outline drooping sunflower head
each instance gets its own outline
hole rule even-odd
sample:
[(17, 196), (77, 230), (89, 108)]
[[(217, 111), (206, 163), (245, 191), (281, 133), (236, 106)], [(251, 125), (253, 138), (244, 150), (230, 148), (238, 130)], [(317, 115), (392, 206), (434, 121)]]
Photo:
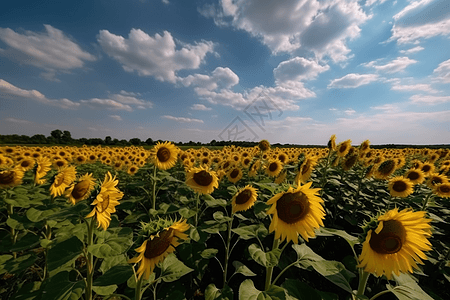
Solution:
[(430, 218), (426, 220), (424, 211), (413, 212), (411, 209), (405, 209), (399, 212), (397, 207), (378, 217), (378, 223), (376, 228), (368, 230), (363, 246), (362, 252), (359, 258), (360, 263), (359, 267), (363, 267), (366, 272), (372, 273), (378, 277), (384, 275), (390, 280), (394, 272), (397, 275), (406, 272), (413, 272), (413, 268), (418, 268), (417, 263), (423, 264), (422, 259), (428, 259), (423, 252), (431, 250), (431, 244), (428, 240), (431, 234)]
[(95, 179), (92, 175), (92, 174), (87, 173), (79, 178), (78, 178), (77, 182), (72, 183), (70, 187), (64, 192), (65, 196), (73, 205), (88, 198), (90, 195), (95, 186)]
[(362, 142), (359, 148), (359, 152), (362, 153), (360, 152), (364, 153), (370, 150), (370, 141), (368, 140), (366, 140)]
[(0, 172), (0, 188), (7, 188), (17, 186), (21, 184), (22, 184), (22, 180), (24, 175), (23, 167), (17, 166), (16, 167), (1, 171)]
[(158, 169), (162, 170), (166, 170), (172, 168), (176, 164), (178, 157), (178, 153), (179, 149), (175, 145), (167, 141), (163, 143), (158, 142), (152, 149), (150, 157), (151, 157), (152, 162)]
[(190, 187), (196, 192), (203, 194), (211, 194), (215, 188), (218, 188), (218, 180), (216, 172), (210, 170), (204, 166), (200, 167), (194, 167), (189, 170), (186, 175), (186, 184)]
[(283, 169), (281, 173), (280, 171), (280, 174), (275, 178), (274, 183), (279, 184), (283, 183), (287, 176), (287, 170), (285, 169)]
[(350, 140), (347, 140), (338, 144), (337, 147), (337, 155), (340, 157), (344, 157), (349, 151), (351, 147), (351, 142), (353, 142), (349, 139)]
[(449, 198), (450, 196), (450, 183), (444, 183), (442, 184), (441, 184), (434, 186), (432, 190), (434, 194), (435, 194), (440, 197), (447, 198)]
[(270, 149), (270, 144), (267, 140), (263, 139), (264, 140), (261, 140), (258, 144), (259, 149), (263, 152), (264, 152)]
[(388, 187), (390, 193), (392, 197), (399, 197), (403, 198), (413, 193), (413, 183), (408, 179), (401, 176), (397, 176), (389, 180)]
[(374, 177), (378, 179), (386, 179), (391, 175), (393, 174), (396, 169), (396, 161), (392, 159), (388, 159), (379, 164), (374, 173)]
[(312, 157), (308, 156), (303, 162), (300, 166), (298, 172), (294, 181), (297, 185), (300, 185), (300, 183), (306, 183), (307, 181), (310, 177), (318, 161), (316, 157)]
[(50, 194), (54, 197), (62, 195), (67, 187), (75, 180), (76, 176), (76, 170), (75, 166), (67, 166), (60, 168), (58, 172), (52, 179), (52, 183), (50, 187)]
[(309, 238), (316, 236), (314, 230), (323, 225), (323, 220), (325, 216), (325, 212), (322, 205), (323, 201), (317, 194), (320, 189), (315, 188), (311, 189), (311, 182), (295, 188), (290, 187), (287, 192), (278, 193), (267, 202), (268, 205), (272, 205), (266, 213), (273, 215), (272, 221), (269, 228), (270, 232), (275, 231), (275, 238), (283, 240), (292, 241), (297, 244), (298, 242), (298, 234), (300, 234), (307, 242)]
[(36, 159), (36, 167), (34, 168), (35, 178), (35, 184), (41, 184), (45, 183), (46, 179), (42, 179), (51, 169), (51, 165), (52, 165), (50, 160), (51, 159), (46, 156), (42, 156)]
[(342, 168), (346, 171), (350, 170), (357, 162), (358, 160), (358, 156), (357, 154), (353, 154), (351, 155), (347, 155), (343, 162), (342, 163)]
[(328, 149), (335, 151), (336, 149), (336, 136), (334, 133), (330, 138), (327, 145)]
[(256, 201), (257, 199), (257, 189), (251, 186), (252, 185), (248, 185), (243, 188), (242, 188), (233, 196), (232, 201), (232, 213), (238, 212), (241, 211), (245, 211), (252, 207)]
[(142, 243), (142, 245), (135, 250), (140, 254), (137, 256), (127, 261), (130, 263), (139, 263), (139, 267), (137, 272), (139, 279), (143, 275), (145, 280), (148, 280), (156, 265), (164, 260), (169, 254), (174, 252), (176, 247), (180, 244), (180, 240), (184, 240), (188, 239), (188, 235), (183, 232), (188, 230), (190, 226), (186, 222), (186, 220), (180, 220), (172, 223), (171, 225), (160, 230), (152, 235)]

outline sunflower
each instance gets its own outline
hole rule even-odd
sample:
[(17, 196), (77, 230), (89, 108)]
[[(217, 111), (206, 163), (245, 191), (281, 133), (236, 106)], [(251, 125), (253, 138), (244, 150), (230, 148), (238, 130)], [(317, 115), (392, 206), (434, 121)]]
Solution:
[(256, 201), (257, 199), (257, 189), (256, 189), (250, 185), (248, 185), (243, 188), (242, 188), (233, 196), (232, 201), (232, 213), (238, 212), (241, 211), (245, 211), (252, 207)]
[(136, 252), (141, 253), (137, 256), (127, 261), (130, 263), (140, 263), (137, 273), (139, 279), (143, 274), (145, 280), (148, 280), (156, 265), (164, 260), (169, 254), (174, 252), (176, 247), (180, 244), (179, 240), (186, 240), (189, 236), (183, 232), (188, 230), (190, 225), (186, 223), (186, 220), (175, 221), (171, 226), (165, 228), (154, 235), (151, 235), (149, 239), (145, 240), (141, 246), (136, 249)]
[(366, 140), (362, 142), (359, 148), (359, 152), (365, 153), (370, 150), (370, 141), (368, 140)]
[(309, 237), (315, 237), (314, 230), (322, 226), (325, 213), (324, 209), (322, 205), (323, 201), (317, 194), (320, 189), (317, 188), (311, 189), (312, 181), (302, 186), (299, 186), (295, 189), (290, 187), (287, 192), (279, 193), (266, 202), (268, 205), (272, 205), (266, 214), (274, 214), (269, 228), (270, 232), (275, 231), (275, 238), (281, 238), (281, 242), (286, 238), (288, 242), (292, 240), (297, 245), (299, 233), (307, 242)]
[(270, 144), (267, 140), (263, 139), (264, 140), (261, 140), (258, 144), (259, 149), (263, 152), (264, 152), (270, 149)]
[(419, 169), (416, 169), (412, 168), (404, 174), (404, 177), (408, 179), (414, 184), (420, 184), (424, 181), (425, 177), (423, 172)]
[(307, 157), (300, 166), (297, 174), (294, 180), (294, 182), (298, 185), (300, 185), (300, 183), (306, 183), (306, 182), (310, 177), (317, 163), (317, 159), (314, 157)]
[(431, 188), (432, 188), (437, 185), (445, 183), (448, 183), (446, 176), (436, 173), (431, 173), (428, 178), (426, 182), (426, 185)]
[(378, 277), (385, 275), (389, 281), (394, 273), (398, 276), (400, 272), (413, 272), (413, 268), (418, 269), (417, 263), (423, 264), (422, 259), (428, 259), (423, 252), (431, 250), (431, 244), (427, 239), (431, 234), (431, 226), (429, 223), (433, 220), (424, 218), (426, 211), (420, 211), (414, 212), (410, 209), (405, 209), (399, 212), (397, 207), (378, 217), (378, 225), (368, 231), (359, 259), (361, 267), (367, 272), (375, 274)]
[(133, 175), (136, 174), (139, 169), (139, 167), (135, 165), (130, 165), (127, 170), (127, 172), (129, 175)]
[(336, 148), (337, 148), (337, 153), (338, 157), (344, 157), (349, 151), (351, 147), (351, 142), (353, 142), (349, 139), (350, 140), (347, 140), (338, 144)]
[(277, 159), (272, 159), (274, 160), (269, 160), (266, 166), (265, 167), (265, 171), (268, 176), (275, 177), (280, 173), (283, 168), (283, 166), (282, 162)]
[(174, 145), (170, 142), (166, 142), (162, 143), (158, 142), (151, 150), (151, 159), (153, 163), (158, 169), (162, 170), (166, 170), (172, 168), (175, 164), (178, 158), (178, 153), (179, 149)]
[(429, 162), (424, 162), (426, 163), (423, 163), (420, 169), (421, 169), (425, 176), (427, 176), (434, 172), (435, 168), (435, 165)]
[(240, 167), (236, 167), (231, 169), (227, 172), (227, 177), (230, 182), (235, 184), (236, 183), (243, 177), (243, 173)]
[(67, 187), (75, 180), (76, 176), (76, 168), (73, 166), (65, 166), (67, 167), (60, 168), (58, 173), (54, 176), (53, 181), (53, 182), (50, 187), (50, 194), (54, 197), (56, 197), (62, 195)]
[(35, 169), (35, 176), (34, 180), (35, 184), (42, 184), (46, 182), (46, 179), (42, 179), (51, 169), (51, 162), (49, 158), (45, 156), (42, 156), (37, 159), (36, 160), (37, 165)]
[(449, 198), (450, 196), (450, 183), (442, 183), (444, 184), (440, 184), (433, 187), (433, 193), (440, 197), (447, 198)]
[(286, 179), (287, 175), (287, 171), (285, 168), (276, 178), (274, 182), (274, 183), (279, 184), (281, 184)]
[(349, 170), (357, 163), (358, 159), (358, 155), (356, 154), (351, 154), (353, 155), (348, 155), (342, 163), (342, 167), (344, 171), (348, 171)]
[(117, 188), (118, 180), (116, 180), (116, 176), (112, 177), (109, 171), (108, 171), (102, 184), (100, 191), (95, 199), (91, 205), (96, 205), (94, 208), (86, 217), (87, 218), (93, 217), (95, 214), (98, 223), (98, 227), (102, 226), (105, 231), (109, 226), (111, 218), (111, 213), (114, 213), (116, 211), (115, 206), (119, 205), (119, 200), (123, 198), (123, 193)]
[(88, 198), (90, 195), (95, 186), (95, 178), (93, 178), (92, 174), (90, 174), (86, 173), (86, 174), (80, 177), (77, 181), (77, 183), (72, 183), (70, 187), (65, 191), (65, 197), (69, 199), (70, 202), (74, 205), (79, 202)]
[(87, 157), (83, 154), (82, 153), (77, 155), (76, 154), (74, 161), (77, 164), (82, 164), (86, 163), (87, 159)]
[(0, 155), (0, 167), (7, 167), (7, 168), (12, 166), (14, 164), (13, 160), (8, 157), (4, 156), (1, 153)]
[(22, 168), (24, 172), (25, 172), (33, 168), (35, 165), (36, 164), (34, 159), (29, 156), (28, 156), (26, 157), (25, 157), (21, 160), (20, 161), (18, 165)]
[(5, 188), (17, 186), (21, 184), (22, 184), (22, 180), (24, 175), (23, 167), (17, 166), (12, 169), (8, 170), (0, 171), (0, 188)]
[(391, 159), (387, 159), (378, 165), (377, 166), (374, 172), (374, 178), (379, 179), (386, 179), (391, 175), (393, 174), (396, 169), (396, 164), (395, 160)]
[(413, 193), (413, 184), (410, 180), (406, 178), (401, 176), (397, 176), (389, 180), (388, 187), (391, 196), (394, 197), (399, 197), (403, 198)]
[(218, 188), (218, 179), (215, 171), (211, 171), (205, 167), (193, 167), (187, 172), (186, 177), (186, 184), (190, 187), (196, 192), (203, 194), (211, 194), (215, 188)]

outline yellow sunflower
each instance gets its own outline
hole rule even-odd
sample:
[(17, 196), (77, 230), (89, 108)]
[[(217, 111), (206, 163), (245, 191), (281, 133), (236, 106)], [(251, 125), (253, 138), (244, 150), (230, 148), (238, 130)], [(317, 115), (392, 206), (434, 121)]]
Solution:
[(263, 152), (264, 152), (270, 149), (270, 144), (267, 140), (263, 139), (264, 140), (261, 140), (258, 144), (259, 149)]
[(150, 155), (152, 162), (158, 169), (162, 170), (166, 170), (172, 168), (176, 164), (178, 157), (178, 153), (179, 149), (174, 145), (170, 142), (166, 142), (162, 143), (158, 142), (151, 150), (151, 155)]
[(277, 159), (272, 159), (274, 160), (269, 160), (269, 161), (265, 167), (265, 171), (268, 176), (275, 177), (280, 173), (283, 168), (283, 166), (282, 162)]
[(203, 194), (211, 194), (215, 188), (218, 188), (218, 180), (216, 172), (208, 170), (208, 168), (204, 167), (193, 167), (187, 172), (186, 177), (186, 184), (190, 187), (196, 192)]
[(446, 176), (436, 173), (433, 173), (429, 174), (426, 184), (428, 187), (432, 188), (437, 185), (445, 183), (448, 183)]
[(412, 168), (404, 174), (404, 177), (409, 179), (413, 184), (420, 184), (424, 181), (425, 177), (423, 172), (419, 169), (416, 169)]
[(425, 211), (420, 211), (414, 212), (409, 209), (405, 209), (399, 212), (397, 207), (378, 217), (378, 224), (375, 230), (371, 229), (368, 232), (359, 258), (360, 266), (367, 272), (375, 274), (378, 277), (385, 275), (389, 281), (394, 273), (398, 276), (400, 273), (413, 272), (413, 268), (418, 269), (417, 263), (423, 264), (422, 259), (428, 259), (423, 251), (427, 251), (431, 250), (431, 244), (427, 239), (431, 234), (431, 226), (429, 223), (433, 220), (425, 218)]
[(22, 184), (22, 180), (24, 175), (23, 167), (17, 166), (12, 169), (8, 170), (0, 171), (0, 188), (7, 188), (17, 186), (21, 184)]
[(145, 280), (148, 280), (156, 265), (164, 260), (170, 253), (174, 252), (176, 247), (180, 244), (179, 240), (186, 240), (189, 236), (183, 232), (188, 230), (190, 225), (186, 223), (186, 220), (182, 221), (175, 221), (170, 227), (165, 228), (154, 235), (151, 235), (149, 239), (145, 240), (140, 247), (136, 248), (136, 252), (141, 253), (137, 256), (127, 261), (130, 263), (140, 263), (137, 273), (139, 279), (143, 274)]
[(243, 177), (243, 173), (240, 167), (236, 167), (231, 169), (227, 172), (227, 177), (229, 181), (235, 184), (236, 183)]
[(351, 155), (347, 155), (345, 159), (342, 163), (342, 167), (344, 171), (348, 171), (349, 170), (357, 163), (358, 159), (358, 155), (357, 154), (353, 154)]
[(292, 241), (296, 244), (298, 243), (298, 234), (300, 234), (307, 242), (309, 238), (316, 236), (314, 230), (322, 226), (325, 213), (324, 209), (322, 205), (323, 201), (318, 195), (319, 188), (315, 188), (311, 189), (312, 181), (302, 186), (298, 186), (295, 190), (292, 186), (286, 192), (279, 193), (266, 202), (268, 205), (272, 205), (266, 214), (274, 214), (269, 228), (270, 232), (275, 231), (275, 238), (283, 240)]
[(77, 183), (72, 183), (70, 187), (65, 191), (65, 197), (69, 199), (70, 202), (74, 205), (79, 202), (88, 198), (90, 195), (95, 186), (95, 178), (93, 178), (92, 174), (90, 174), (86, 173), (86, 174), (82, 176), (78, 179)]
[(116, 212), (115, 206), (119, 205), (119, 200), (123, 198), (123, 193), (117, 188), (118, 180), (116, 180), (116, 176), (112, 177), (109, 171), (108, 171), (102, 184), (99, 192), (96, 198), (91, 205), (95, 205), (94, 209), (85, 217), (88, 218), (93, 217), (95, 214), (98, 223), (98, 227), (102, 226), (105, 231), (108, 228), (111, 220), (111, 213)]
[(426, 162), (422, 164), (421, 169), (425, 176), (427, 176), (435, 171), (435, 165), (429, 162)]
[(351, 142), (353, 142), (349, 139), (350, 140), (347, 140), (338, 144), (336, 148), (337, 149), (337, 153), (338, 157), (344, 157), (349, 151), (351, 147)]
[(433, 187), (433, 193), (440, 197), (447, 198), (449, 198), (450, 196), (450, 183), (442, 183), (444, 184), (440, 184)]
[(401, 176), (399, 176), (389, 179), (388, 188), (391, 196), (394, 197), (399, 197), (403, 198), (413, 193), (413, 186), (414, 184), (408, 179)]
[(374, 172), (374, 178), (379, 179), (386, 179), (391, 175), (393, 174), (396, 169), (397, 165), (396, 166), (396, 161), (392, 159), (388, 159), (382, 162), (383, 163), (378, 164)]
[(306, 183), (306, 182), (310, 177), (317, 163), (317, 158), (313, 157), (307, 157), (300, 166), (298, 172), (294, 181), (296, 185), (300, 185), (300, 183)]
[(368, 140), (366, 140), (362, 142), (359, 148), (359, 152), (361, 153), (365, 153), (370, 150), (370, 141)]
[(336, 136), (334, 133), (330, 138), (330, 139), (327, 146), (328, 146), (329, 149), (334, 151), (336, 150)]
[(286, 179), (287, 175), (287, 171), (285, 168), (276, 178), (273, 183), (280, 184)]
[(127, 170), (127, 172), (129, 175), (133, 175), (136, 174), (139, 169), (139, 167), (135, 165), (130, 165)]
[(242, 188), (233, 196), (232, 201), (232, 213), (238, 212), (241, 211), (245, 211), (252, 207), (256, 201), (257, 199), (257, 189), (251, 186), (252, 185), (248, 185), (243, 188)]
[(54, 197), (56, 197), (62, 195), (67, 187), (75, 180), (76, 176), (76, 168), (73, 166), (65, 166), (67, 167), (60, 168), (58, 173), (54, 176), (54, 178), (53, 182), (50, 187), (50, 194)]
[(18, 164), (23, 170), (25, 172), (33, 168), (35, 165), (36, 164), (34, 159), (32, 157), (28, 156), (27, 156), (20, 160), (20, 162)]
[(46, 179), (42, 179), (51, 169), (51, 162), (49, 158), (45, 156), (42, 156), (36, 159), (36, 161), (37, 165), (35, 169), (35, 176), (34, 180), (35, 184), (42, 184), (46, 182)]

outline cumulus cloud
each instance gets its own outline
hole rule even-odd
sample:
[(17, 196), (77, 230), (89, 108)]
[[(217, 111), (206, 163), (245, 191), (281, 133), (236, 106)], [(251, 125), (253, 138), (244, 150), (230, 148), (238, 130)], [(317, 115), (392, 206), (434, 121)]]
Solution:
[(282, 62), (273, 70), (274, 76), (276, 81), (285, 81), (289, 80), (298, 81), (302, 80), (315, 79), (319, 74), (328, 70), (330, 66), (326, 65), (322, 66), (315, 61), (309, 60), (302, 57), (296, 57)]
[(353, 115), (357, 112), (353, 109), (346, 109), (348, 110), (344, 110), (344, 113), (347, 115)]
[(383, 65), (381, 65), (377, 64), (377, 61), (372, 61), (368, 63), (363, 64), (363, 66), (374, 68), (375, 70), (387, 73), (396, 73), (402, 71), (404, 71), (409, 65), (417, 63), (417, 61), (409, 58), (407, 57), (399, 57)]
[(153, 104), (153, 103), (149, 101), (145, 101), (137, 98), (141, 94), (127, 92), (122, 90), (117, 94), (116, 94), (109, 95), (111, 99), (123, 104), (133, 106), (135, 106), (140, 109), (152, 108)]
[(407, 92), (412, 91), (423, 91), (433, 93), (439, 92), (438, 91), (432, 88), (430, 84), (420, 84), (406, 85), (394, 84), (391, 88), (391, 90), (399, 91), (403, 91)]
[(356, 88), (363, 85), (366, 85), (372, 82), (376, 81), (380, 80), (379, 79), (378, 75), (374, 74), (366, 74), (350, 73), (340, 78), (332, 80), (328, 86), (328, 88)]
[(41, 33), (30, 31), (19, 33), (9, 28), (0, 28), (0, 40), (10, 47), (0, 52), (0, 54), (12, 59), (17, 60), (21, 63), (32, 65), (45, 70), (47, 70), (40, 75), (44, 78), (51, 80), (57, 81), (55, 76), (58, 71), (67, 72), (72, 69), (84, 67), (85, 61), (95, 61), (96, 57), (85, 51), (74, 41), (68, 37), (60, 30), (55, 28), (50, 25), (44, 25), (46, 32)]
[(109, 115), (110, 117), (118, 121), (122, 121), (122, 120), (121, 116), (117, 115)]
[(450, 96), (443, 96), (425, 95), (414, 95), (410, 97), (411, 102), (415, 104), (423, 104), (434, 105), (442, 103), (450, 102)]
[(450, 59), (439, 64), (437, 68), (433, 71), (434, 79), (440, 82), (445, 83), (450, 83)]
[(228, 89), (235, 85), (239, 83), (239, 78), (230, 68), (217, 67), (211, 74), (211, 76), (203, 74), (198, 74), (190, 75), (184, 78), (177, 78), (184, 86), (196, 86), (207, 90), (224, 89)]
[(419, 52), (423, 50), (424, 50), (424, 48), (420, 46), (416, 46), (416, 47), (411, 48), (407, 50), (401, 50), (400, 53), (405, 54), (411, 54)]
[(120, 63), (125, 71), (130, 72), (136, 71), (141, 76), (152, 76), (161, 81), (176, 82), (176, 72), (180, 70), (185, 70), (198, 69), (201, 64), (204, 60), (207, 53), (213, 52), (214, 44), (209, 41), (204, 41), (198, 42), (193, 45), (183, 43), (178, 50), (176, 44), (170, 32), (164, 30), (163, 35), (157, 34), (153, 37), (139, 29), (132, 29), (127, 38), (117, 35), (111, 33), (107, 30), (100, 30), (97, 40), (105, 53)]
[(10, 117), (9, 118), (5, 118), (4, 121), (9, 122), (20, 124), (30, 124), (33, 123), (27, 120), (18, 119)]
[(110, 99), (91, 98), (93, 99), (84, 100), (80, 100), (80, 102), (90, 107), (91, 108), (97, 109), (118, 110), (132, 111), (133, 110), (131, 106), (126, 104), (123, 104), (117, 101)]
[(306, 1), (286, 0), (275, 1), (265, 0), (234, 1), (229, 0), (220, 2), (220, 7), (208, 4), (198, 10), (205, 17), (214, 18), (215, 23), (220, 26), (231, 26), (245, 31), (255, 37), (260, 38), (265, 45), (275, 54), (281, 52), (292, 52), (301, 48), (315, 53), (317, 57), (329, 56), (334, 61), (342, 61), (347, 59), (347, 55), (350, 51), (346, 45), (346, 40), (358, 37), (360, 30), (359, 25), (365, 22), (371, 16), (367, 16), (356, 1), (351, 2), (342, 0), (323, 2), (315, 0)]
[(208, 107), (204, 106), (206, 105), (200, 104), (195, 104), (193, 105), (192, 105), (191, 109), (193, 110), (208, 111), (212, 110), (212, 108)]
[(204, 123), (203, 120), (191, 118), (179, 117), (177, 117), (169, 115), (164, 115), (160, 117), (163, 118), (171, 120), (178, 122), (187, 123)]
[(58, 106), (58, 107), (66, 109), (73, 109), (79, 107), (81, 103), (74, 102), (68, 99), (62, 98), (64, 99), (49, 99), (43, 94), (36, 90), (27, 90), (17, 87), (2, 79), (0, 79), (0, 97), (30, 99), (46, 105)]

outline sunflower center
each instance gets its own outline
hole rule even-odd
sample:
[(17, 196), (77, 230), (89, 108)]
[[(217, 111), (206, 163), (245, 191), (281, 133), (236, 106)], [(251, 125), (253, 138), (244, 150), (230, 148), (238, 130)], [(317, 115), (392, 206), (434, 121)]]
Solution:
[(443, 182), (442, 178), (438, 177), (432, 177), (430, 181), (432, 185), (442, 184)]
[(293, 224), (301, 220), (306, 216), (309, 211), (309, 204), (308, 197), (303, 193), (299, 191), (295, 193), (286, 193), (278, 200), (276, 205), (276, 209), (278, 213), (278, 217), (283, 221), (288, 224)]
[(253, 193), (249, 190), (247, 189), (241, 192), (241, 193), (237, 195), (235, 202), (237, 204), (244, 204), (251, 198), (252, 194)]
[(208, 186), (212, 183), (213, 179), (212, 175), (207, 172), (208, 171), (203, 170), (199, 172), (194, 174), (193, 177), (194, 181), (199, 185), (204, 186)]
[(27, 168), (29, 165), (30, 167), (30, 162), (26, 160), (23, 160), (21, 163), (21, 165), (22, 167)]
[(388, 160), (384, 162), (379, 166), (378, 171), (382, 174), (389, 174), (395, 167), (395, 162), (392, 160)]
[(0, 173), (0, 184), (10, 184), (14, 181), (15, 173), (14, 171), (5, 171), (7, 172)]
[(273, 162), (269, 165), (269, 170), (272, 172), (276, 171), (278, 168), (278, 167), (277, 163)]
[(100, 203), (100, 207), (97, 206), (98, 210), (99, 210), (99, 213), (103, 213), (108, 207), (109, 205), (110, 199), (109, 195), (106, 195), (103, 199), (102, 203), (101, 201)]
[(230, 173), (230, 177), (234, 179), (235, 177), (236, 179), (239, 174), (239, 170), (237, 169), (232, 169), (234, 170)]
[(167, 250), (170, 245), (172, 241), (173, 234), (173, 230), (174, 229), (170, 228), (161, 232), (159, 236), (157, 236), (152, 240), (147, 240), (146, 249), (144, 253), (145, 258), (150, 259), (157, 257), (161, 255)]
[(163, 147), (158, 150), (156, 155), (159, 161), (161, 162), (165, 162), (169, 160), (171, 155), (170, 150), (164, 147)]
[(403, 181), (397, 181), (393, 184), (392, 188), (394, 191), (399, 192), (405, 192), (403, 191), (407, 190), (407, 184)]
[(59, 167), (61, 167), (65, 165), (64, 161), (60, 160), (58, 160), (57, 162), (56, 160), (56, 165)]
[(430, 171), (431, 170), (431, 166), (427, 165), (425, 165), (422, 167), (422, 171), (424, 171), (426, 173)]
[(407, 176), (407, 178), (413, 181), (418, 179), (420, 176), (418, 172), (410, 172)]
[(301, 174), (303, 175), (307, 173), (310, 167), (310, 163), (308, 160), (302, 168)]
[(345, 152), (347, 148), (347, 144), (344, 144), (340, 146), (339, 151), (340, 153), (344, 153)]
[(72, 193), (73, 198), (77, 199), (81, 199), (84, 195), (85, 196), (88, 191), (90, 184), (89, 185), (89, 180), (85, 180), (81, 181), (75, 185), (73, 190)]
[(450, 188), (449, 186), (441, 185), (440, 187), (439, 185), (439, 190), (443, 193), (450, 193)]
[(406, 238), (406, 232), (404, 226), (399, 221), (395, 220), (389, 220), (383, 222), (383, 227), (381, 231), (377, 234), (376, 232), (372, 232), (371, 238), (369, 242), (371, 248), (376, 252), (380, 254), (392, 254), (396, 253), (401, 250)]

